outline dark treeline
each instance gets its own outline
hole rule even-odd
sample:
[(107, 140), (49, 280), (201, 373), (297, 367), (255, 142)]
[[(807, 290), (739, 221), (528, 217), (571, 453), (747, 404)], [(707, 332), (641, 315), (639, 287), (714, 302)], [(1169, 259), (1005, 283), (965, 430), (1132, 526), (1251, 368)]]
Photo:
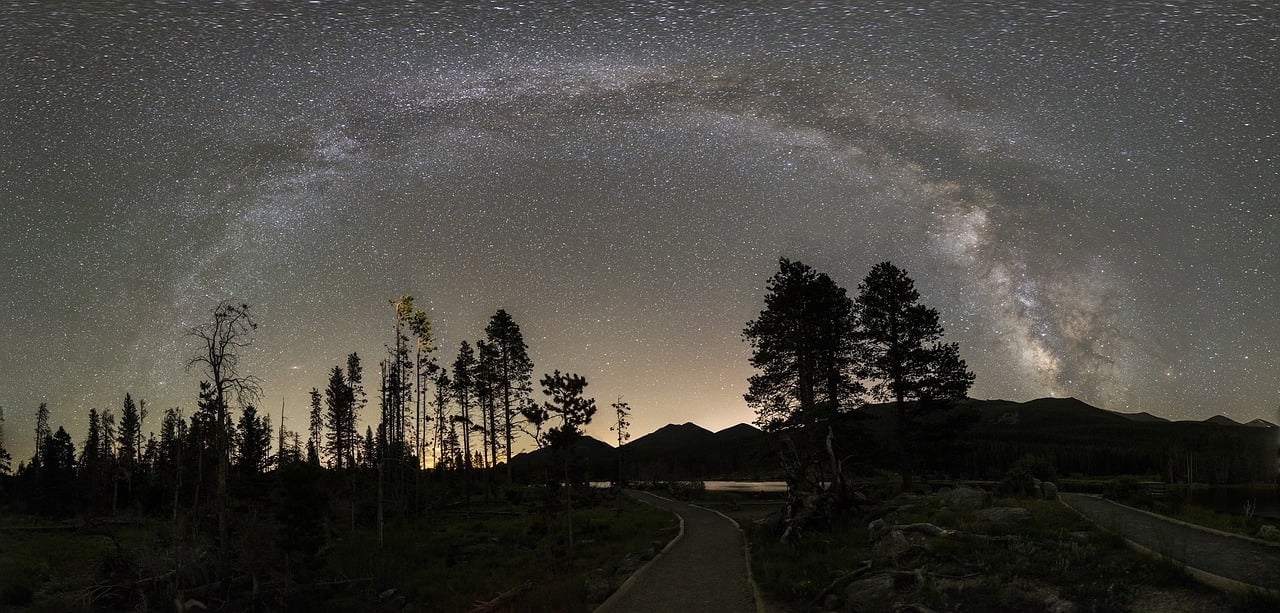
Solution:
[[(257, 324), (248, 305), (224, 303), (213, 309), (211, 320), (189, 331), (200, 346), (188, 366), (202, 375), (193, 412), (174, 407), (153, 415), (146, 401), (126, 393), (119, 407), (89, 409), (87, 433), (77, 445), (63, 427), (54, 428), (50, 407), (42, 403), (37, 412), (34, 455), (14, 467), (3, 443), (3, 412), (0, 416), (0, 475), (6, 475), (1, 492), (37, 513), (106, 515), (129, 511), (170, 513), (176, 529), (199, 531), (202, 519), (226, 497), (228, 488), (244, 494), (263, 484), (265, 475), (301, 465), (350, 479), (375, 478), (389, 507), (376, 511), (404, 516), (424, 513), (421, 476), (429, 472), (453, 487), (473, 488), (476, 495), (490, 493), (497, 479), (510, 483), (510, 471), (491, 470), (505, 465), (522, 438), (544, 447), (566, 432), (579, 432), (583, 416), (549, 411), (532, 400), (532, 364), (518, 324), (502, 309), (492, 315), (482, 340), (461, 343), (451, 369), (440, 366), (430, 322), (409, 295), (393, 301), (392, 335), (371, 382), (362, 357), (354, 352), (330, 369), (324, 382), (310, 390), (308, 420), (298, 429), (289, 429), (282, 404), (278, 426), (261, 406), (261, 383), (256, 376), (242, 372), (239, 353), (251, 345)], [(543, 384), (549, 395), (559, 393), (562, 386), (550, 374)], [(586, 380), (571, 374), (580, 392)]]
[(276, 424), (262, 405), (261, 381), (240, 361), (258, 326), (249, 305), (224, 302), (212, 310), (210, 320), (188, 331), (195, 347), (187, 368), (201, 377), (192, 411), (174, 407), (156, 413), (145, 400), (126, 393), (119, 406), (88, 410), (88, 430), (78, 443), (56, 422), (58, 416), (44, 403), (38, 408), (34, 454), (14, 467), (4, 447), (3, 412), (0, 416), (0, 506), (50, 517), (84, 516), (92, 521), (121, 518), (163, 522), (167, 541), (212, 549), (208, 565), (196, 560), (178, 567), (196, 576), (165, 578), (170, 588), (238, 577), (283, 577), (284, 586), (297, 581), (324, 546), (345, 533), (375, 529), (381, 543), (386, 525), (430, 522), (437, 512), (468, 512), (473, 502), (521, 497), (508, 465), (514, 450), (529, 444), (561, 450), (561, 470), (540, 475), (548, 505), (559, 505), (558, 490), (571, 516), (572, 499), (559, 480), (569, 478), (574, 448), (595, 411), (594, 400), (584, 396), (586, 378), (556, 371), (539, 381), (547, 403), (533, 400), (533, 366), (519, 326), (504, 309), (493, 314), (480, 340), (461, 343), (450, 368), (441, 365), (430, 321), (409, 295), (393, 301), (386, 351), (372, 367), (359, 353), (350, 353), (310, 390), (306, 420), (297, 425), (287, 422), (283, 404)]

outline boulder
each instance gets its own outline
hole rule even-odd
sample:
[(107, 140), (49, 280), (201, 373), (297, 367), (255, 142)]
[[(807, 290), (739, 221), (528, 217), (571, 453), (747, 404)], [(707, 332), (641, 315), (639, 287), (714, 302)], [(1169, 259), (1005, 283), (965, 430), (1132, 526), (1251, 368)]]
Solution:
[(991, 527), (993, 531), (1002, 532), (1008, 532), (1021, 525), (1031, 520), (1031, 514), (1026, 508), (1018, 507), (993, 507), (986, 509), (982, 509), (974, 512), (973, 518), (977, 520), (987, 522)]
[(1280, 529), (1272, 525), (1263, 525), (1255, 536), (1258, 538), (1264, 540), (1280, 542)]
[(983, 504), (986, 497), (985, 493), (974, 488), (962, 485), (945, 492), (941, 496), (942, 501), (945, 505), (961, 509), (979, 509)]
[(892, 576), (885, 573), (850, 583), (844, 591), (844, 605), (846, 611), (864, 611), (885, 609), (894, 595), (894, 584)]
[(892, 558), (902, 554), (909, 549), (911, 545), (901, 530), (893, 529), (873, 543), (873, 553), (879, 556)]
[(1058, 495), (1058, 490), (1056, 486), (1053, 482), (1045, 481), (1040, 484), (1040, 491), (1043, 497), (1048, 500), (1056, 500)]
[(876, 543), (887, 534), (889, 533), (892, 528), (884, 519), (876, 519), (868, 524), (869, 542)]

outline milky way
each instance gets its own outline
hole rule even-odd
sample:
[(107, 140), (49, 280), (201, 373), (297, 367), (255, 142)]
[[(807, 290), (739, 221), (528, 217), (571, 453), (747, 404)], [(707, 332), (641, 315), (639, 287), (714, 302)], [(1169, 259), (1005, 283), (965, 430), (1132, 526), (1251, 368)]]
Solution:
[(910, 272), (978, 377), (973, 396), (1018, 399), (1067, 394), (1108, 408), (1196, 420), (1222, 411), (1239, 420), (1275, 418), (1280, 402), (1278, 123), (1280, 11), (1264, 3), (1198, 6), (1160, 3), (865, 3), (861, 5), (687, 2), (554, 4), (498, 2), (367, 8), (335, 3), (96, 3), (10, 3), (0, 8), (0, 144), (0, 249), (0, 400), (19, 451), (40, 401), (78, 437), (88, 408), (117, 406), (127, 390), (158, 407), (192, 407), (198, 376), (181, 368), (194, 346), (182, 333), (227, 296), (253, 304), (262, 326), (244, 367), (265, 379), (266, 405), (300, 427), (306, 392), (351, 350), (375, 362), (390, 335), (390, 298), (409, 292), (430, 309), (447, 363), (459, 341), (480, 338), (488, 315), (505, 307), (523, 328), (538, 371), (581, 371), (603, 406), (621, 395), (635, 408), (635, 431), (691, 420), (716, 429), (753, 418), (741, 397), (750, 373), (740, 329), (762, 308), (763, 287), (781, 255), (813, 265), (852, 291), (874, 263), (889, 259)]

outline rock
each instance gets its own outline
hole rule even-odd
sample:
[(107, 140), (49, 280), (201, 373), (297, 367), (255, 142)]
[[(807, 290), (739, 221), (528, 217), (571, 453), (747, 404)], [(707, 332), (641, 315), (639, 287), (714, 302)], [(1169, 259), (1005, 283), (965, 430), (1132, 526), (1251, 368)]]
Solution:
[(379, 601), (383, 601), (391, 599), (395, 597), (398, 592), (395, 588), (391, 588), (384, 591), (380, 593), (378, 597)]
[(1257, 538), (1272, 541), (1280, 541), (1280, 529), (1272, 525), (1263, 525), (1256, 535)]
[(586, 594), (588, 602), (593, 603), (599, 603), (604, 601), (612, 591), (610, 583), (604, 569), (596, 568), (589, 573), (585, 582)]
[(973, 519), (988, 522), (994, 531), (1007, 532), (1031, 520), (1031, 514), (1027, 509), (1020, 507), (994, 507), (986, 509), (982, 509), (974, 512)]
[(877, 542), (889, 532), (893, 528), (883, 519), (876, 519), (868, 524), (869, 540), (873, 544)]
[(1053, 482), (1045, 481), (1040, 484), (1040, 491), (1043, 497), (1048, 500), (1053, 500), (1057, 499), (1058, 491), (1057, 487)]
[(1088, 531), (1074, 531), (1069, 533), (1069, 536), (1074, 540), (1078, 542), (1084, 543), (1089, 541), (1091, 537), (1091, 533)]
[(837, 594), (828, 594), (825, 598), (823, 604), (825, 610), (832, 611), (840, 610), (842, 603), (842, 598)]
[(981, 507), (985, 500), (985, 493), (972, 487), (964, 486), (959, 486), (946, 492), (941, 495), (942, 500), (945, 505), (962, 509), (977, 509)]
[(911, 545), (901, 530), (893, 529), (873, 544), (873, 551), (876, 555), (884, 557), (896, 557), (909, 549)]
[(886, 574), (882, 574), (850, 583), (844, 591), (844, 605), (846, 611), (863, 611), (884, 609), (894, 595), (894, 584), (892, 576)]

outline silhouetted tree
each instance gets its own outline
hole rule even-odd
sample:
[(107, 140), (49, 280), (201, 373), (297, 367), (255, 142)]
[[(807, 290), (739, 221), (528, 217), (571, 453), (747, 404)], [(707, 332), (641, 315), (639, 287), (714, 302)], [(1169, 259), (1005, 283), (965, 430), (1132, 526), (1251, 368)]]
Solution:
[(351, 389), (353, 401), (351, 409), (343, 426), (345, 441), (345, 447), (348, 451), (347, 466), (354, 466), (354, 457), (358, 449), (360, 437), (357, 424), (359, 416), (367, 404), (367, 398), (363, 383), (363, 369), (360, 357), (355, 351), (347, 355), (346, 374), (347, 385)]
[(237, 467), (241, 474), (248, 475), (260, 474), (268, 467), (270, 458), (271, 430), (269, 416), (264, 415), (259, 416), (256, 409), (253, 405), (246, 405), (243, 410), (237, 426)]
[(547, 440), (552, 447), (560, 450), (564, 457), (564, 481), (566, 496), (566, 507), (568, 519), (568, 549), (570, 560), (573, 554), (573, 542), (572, 484), (570, 469), (574, 456), (574, 449), (584, 426), (590, 423), (596, 411), (595, 400), (583, 395), (588, 384), (585, 378), (576, 374), (563, 375), (557, 370), (545, 376), (540, 382), (544, 394), (550, 398), (550, 402), (544, 402), (544, 408), (547, 413), (560, 419), (560, 423), (547, 431)]
[(472, 455), (470, 430), (474, 424), (471, 416), (475, 394), (475, 381), (474, 374), (476, 366), (476, 359), (471, 346), (467, 341), (462, 341), (453, 366), (452, 388), (460, 411), (459, 416), (463, 429), (461, 440), (461, 449), (463, 456), (463, 468), (470, 468)]
[(142, 436), (141, 429), (144, 416), (139, 407), (130, 394), (126, 393), (122, 407), (117, 435), (117, 462), (119, 469), (118, 478), (123, 478), (130, 496), (132, 496), (134, 478), (138, 470), (138, 465), (142, 451), (140, 445)]
[(12, 458), (11, 453), (6, 449), (5, 428), (5, 421), (3, 407), (0, 407), (0, 475), (10, 475)]
[(161, 422), (161, 432), (159, 446), (159, 456), (156, 469), (161, 479), (172, 491), (171, 523), (174, 534), (178, 532), (179, 505), (183, 482), (183, 448), (188, 442), (189, 429), (181, 410), (176, 407), (166, 410)]
[(507, 465), (507, 483), (511, 483), (511, 460), (514, 430), (521, 415), (520, 408), (528, 403), (532, 387), (531, 379), (533, 368), (520, 328), (505, 310), (499, 309), (490, 319), (485, 331), (487, 340), (497, 353), (494, 377), (501, 414), (501, 432), (504, 448), (504, 455)]
[(255, 376), (243, 373), (240, 367), (241, 352), (249, 348), (257, 325), (251, 314), (249, 305), (223, 301), (213, 309), (210, 321), (195, 326), (187, 333), (200, 341), (200, 350), (187, 364), (187, 368), (198, 367), (207, 378), (209, 397), (204, 399), (213, 414), (213, 449), (216, 465), (215, 500), (217, 511), (221, 570), (226, 571), (228, 538), (226, 489), (230, 458), (231, 433), (228, 403), (233, 397), (242, 406), (248, 406), (261, 395), (260, 380)]
[(498, 354), (495, 348), (488, 342), (481, 340), (476, 343), (477, 360), (474, 375), (476, 403), (480, 413), (480, 418), (476, 428), (481, 435), (481, 446), (485, 460), (483, 466), (495, 466), (500, 439), (497, 432), (498, 386), (497, 382)]
[[(781, 456), (794, 503), (805, 504), (810, 492), (825, 490), (827, 481), (833, 484), (837, 502), (843, 502), (846, 491), (841, 456), (836, 450), (833, 419), (856, 408), (863, 387), (853, 379), (856, 350), (853, 322), (853, 304), (846, 292), (828, 276), (804, 264), (780, 258), (778, 271), (768, 282), (764, 308), (757, 319), (749, 322), (743, 333), (754, 349), (749, 363), (759, 371), (749, 379), (749, 389), (744, 398), (757, 414), (756, 424), (765, 432), (778, 433), (792, 455)], [(811, 508), (793, 511), (807, 516), (818, 510)]]
[[(310, 401), (309, 408), (309, 425), (308, 429), (309, 437), (307, 443), (307, 461), (315, 465), (321, 465), (320, 456), (325, 423), (325, 416), (321, 402), (321, 395), (318, 389), (313, 387), (310, 391), (309, 396)], [(283, 423), (281, 431), (283, 434)], [(334, 464), (330, 462), (330, 467)]]
[(452, 448), (446, 449), (446, 443), (451, 425), (448, 415), (448, 406), (452, 383), (444, 369), (441, 369), (436, 376), (434, 383), (435, 395), (433, 404), (435, 429), (435, 466), (439, 468), (452, 466), (451, 460), (453, 452)]
[(325, 450), (334, 461), (339, 469), (349, 465), (349, 460), (354, 454), (351, 435), (354, 431), (355, 409), (355, 393), (341, 367), (335, 366), (331, 369), (329, 380), (324, 393), (326, 410), (324, 416), (324, 421), (327, 428), (327, 438)]
[(615, 424), (609, 430), (616, 432), (617, 438), (617, 450), (616, 448), (618, 466), (617, 475), (617, 483), (620, 488), (624, 483), (622, 467), (622, 457), (624, 444), (629, 440), (631, 436), (628, 430), (630, 423), (631, 407), (619, 397), (617, 401), (611, 405), (615, 412)]
[(875, 400), (894, 401), (904, 490), (911, 485), (914, 455), (912, 433), (918, 426), (919, 413), (938, 410), (949, 402), (964, 398), (975, 377), (960, 357), (957, 343), (942, 343), (943, 330), (937, 310), (918, 304), (919, 294), (907, 273), (887, 261), (875, 266), (860, 285), (857, 300), (857, 332), (862, 356), (858, 368), (858, 377), (871, 383), (869, 393)]
[(88, 417), (88, 427), (81, 452), (79, 465), (81, 473), (82, 491), (90, 507), (94, 508), (103, 486), (104, 480), (104, 463), (101, 458), (102, 448), (102, 440), (100, 419), (96, 408), (91, 408)]
[(744, 329), (744, 337), (751, 343), (753, 351), (750, 362), (759, 372), (750, 378), (746, 401), (757, 413), (756, 424), (766, 431), (777, 431), (824, 420), (855, 407), (860, 389), (852, 378), (855, 355), (853, 328), (853, 306), (845, 291), (827, 276), (801, 263), (782, 258), (779, 262), (779, 270), (768, 282), (764, 311)]
[(524, 423), (520, 427), (534, 442), (539, 449), (547, 446), (546, 434), (544, 430), (550, 418), (550, 414), (543, 405), (534, 402), (530, 402), (521, 407), (520, 412), (524, 419)]
[(410, 302), (410, 312), (407, 318), (407, 326), (415, 345), (415, 356), (414, 363), (415, 409), (413, 433), (414, 437), (414, 457), (417, 458), (416, 467), (422, 468), (424, 460), (424, 445), (425, 441), (424, 430), (426, 422), (431, 420), (424, 406), (426, 402), (426, 387), (424, 379), (424, 367), (436, 368), (435, 364), (428, 361), (430, 355), (436, 348), (434, 344), (434, 336), (429, 318), (424, 311), (412, 308), (412, 297), (408, 297)]
[(49, 422), (49, 410), (47, 404), (42, 402), (38, 408), (36, 417), (35, 434), (35, 449), (31, 464), (31, 468), (36, 469), (38, 474), (39, 469), (43, 466), (44, 462), (46, 442), (50, 440), (51, 434)]

